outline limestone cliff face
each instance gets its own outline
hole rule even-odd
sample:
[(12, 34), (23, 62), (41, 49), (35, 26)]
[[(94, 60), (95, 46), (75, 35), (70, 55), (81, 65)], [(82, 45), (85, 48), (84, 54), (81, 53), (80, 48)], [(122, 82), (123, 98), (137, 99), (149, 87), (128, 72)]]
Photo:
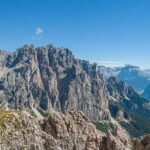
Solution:
[(90, 65), (87, 61), (83, 61), (75, 59), (71, 52), (67, 49), (63, 48), (56, 48), (51, 45), (45, 47), (41, 47), (35, 48), (31, 45), (26, 45), (15, 52), (11, 54), (5, 54), (1, 64), (0, 81), (0, 89), (1, 107), (16, 108), (20, 107), (21, 108), (29, 109), (29, 111), (34, 111), (34, 108), (45, 112), (49, 112), (53, 107), (53, 109), (64, 113), (68, 111), (82, 111), (92, 120), (108, 119), (110, 117), (108, 109), (108, 102), (105, 83), (102, 76), (99, 71), (97, 71), (96, 65)]
[(70, 112), (65, 115), (61, 113), (55, 111), (51, 112), (50, 116), (47, 119), (41, 120), (32, 116), (27, 112), (16, 111), (0, 111), (0, 134), (1, 132), (0, 141), (0, 149), (11, 150), (9, 149), (19, 150), (23, 149), (24, 150), (132, 150), (131, 140), (128, 134), (122, 129), (118, 126), (114, 131), (109, 131), (107, 135), (97, 130), (93, 124), (89, 120), (82, 112), (76, 113), (78, 112)]

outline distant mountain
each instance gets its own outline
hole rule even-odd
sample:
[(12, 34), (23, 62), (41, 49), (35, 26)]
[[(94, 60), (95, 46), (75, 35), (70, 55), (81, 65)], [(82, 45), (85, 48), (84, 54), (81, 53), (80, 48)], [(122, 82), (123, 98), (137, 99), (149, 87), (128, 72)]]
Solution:
[(144, 75), (148, 78), (150, 78), (150, 69), (144, 69), (143, 71)]
[(100, 66), (100, 72), (101, 70), (106, 78), (107, 78), (111, 76), (114, 76), (121, 80), (125, 82), (130, 86), (131, 86), (140, 94), (142, 94), (145, 89), (148, 85), (149, 83), (150, 85), (150, 72), (147, 68), (147, 70), (143, 70), (136, 66), (128, 65), (127, 65), (123, 67), (107, 68), (109, 67)]
[(149, 101), (150, 99), (150, 83), (145, 89), (143, 93), (142, 92), (142, 96), (148, 99)]

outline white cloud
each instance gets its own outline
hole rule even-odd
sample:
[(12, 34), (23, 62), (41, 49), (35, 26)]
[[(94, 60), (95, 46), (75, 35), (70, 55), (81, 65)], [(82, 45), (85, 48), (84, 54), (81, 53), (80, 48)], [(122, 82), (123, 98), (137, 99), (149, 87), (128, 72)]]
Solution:
[(42, 35), (44, 31), (42, 28), (38, 27), (35, 29), (35, 32), (33, 36), (32, 37), (32, 42), (34, 45), (37, 41), (38, 42), (42, 39)]
[(125, 66), (126, 63), (114, 61), (91, 61), (91, 63), (95, 63), (94, 62), (98, 64), (99, 65), (109, 67), (114, 67)]
[(36, 35), (42, 34), (44, 31), (42, 28), (38, 27), (36, 29)]
[(95, 61), (89, 61), (92, 63), (96, 63), (101, 66), (112, 67), (110, 68), (115, 67), (121, 67), (127, 65), (139, 66), (141, 69), (150, 69), (150, 65), (146, 65), (136, 64), (131, 63), (131, 64), (126, 62), (112, 61), (99, 61), (93, 60)]

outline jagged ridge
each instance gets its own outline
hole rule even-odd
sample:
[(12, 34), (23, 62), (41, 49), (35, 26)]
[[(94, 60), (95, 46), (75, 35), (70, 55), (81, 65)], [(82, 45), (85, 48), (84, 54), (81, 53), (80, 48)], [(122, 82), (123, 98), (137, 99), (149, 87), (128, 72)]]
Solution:
[(28, 109), (32, 112), (35, 108), (48, 113), (52, 108), (56, 110), (64, 113), (71, 110), (78, 111), (82, 111), (92, 120), (109, 119), (108, 102), (106, 91), (106, 87), (102, 76), (97, 69), (95, 64), (91, 65), (87, 61), (83, 61), (75, 59), (70, 50), (63, 48), (57, 48), (51, 45), (44, 47), (39, 47), (35, 48), (31, 45), (25, 45), (24, 47), (17, 49), (17, 51), (11, 54), (7, 54), (1, 65), (0, 86), (1, 93), (0, 94), (2, 105), (5, 101), (9, 103), (7, 107), (12, 108), (20, 107)]
[[(104, 79), (96, 64), (91, 64), (87, 61), (79, 60), (75, 58), (70, 50), (66, 48), (57, 48), (52, 45), (50, 45), (43, 47), (35, 47), (31, 45), (26, 45), (12, 53), (1, 53), (0, 74), (0, 108), (3, 109), (24, 109), (32, 114), (42, 118), (50, 113), (54, 110), (64, 113), (64, 114), (70, 111), (82, 111), (91, 119), (89, 120), (96, 122), (105, 119), (110, 120), (111, 116), (118, 120), (124, 127), (129, 126), (135, 130), (141, 130), (138, 133), (129, 131), (130, 135), (137, 136), (150, 131), (150, 128), (146, 125), (150, 123), (149, 117), (150, 111), (150, 103), (146, 100), (140, 97), (133, 89), (123, 82), (116, 79), (117, 78), (112, 77), (106, 81)], [(144, 125), (137, 126), (141, 121), (146, 122)], [(123, 125), (125, 120), (127, 124)]]

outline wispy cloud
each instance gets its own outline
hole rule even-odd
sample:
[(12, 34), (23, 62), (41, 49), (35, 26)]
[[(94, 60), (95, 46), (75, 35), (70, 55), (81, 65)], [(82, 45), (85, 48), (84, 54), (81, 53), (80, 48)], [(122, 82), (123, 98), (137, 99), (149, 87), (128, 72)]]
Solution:
[(32, 37), (32, 43), (34, 44), (38, 42), (42, 39), (43, 32), (44, 32), (43, 28), (39, 27), (38, 27), (34, 29), (36, 30), (35, 31), (33, 36)]
[(92, 63), (96, 63), (101, 66), (112, 67), (110, 68), (115, 67), (121, 67), (127, 65), (131, 65), (140, 67), (142, 69), (150, 69), (150, 65), (136, 64), (124, 62), (114, 61), (94, 61), (96, 60), (92, 61), (94, 60), (90, 61)]
[(43, 34), (44, 30), (42, 28), (38, 27), (36, 29), (36, 35)]
[(95, 63), (94, 62), (98, 64), (99, 65), (109, 67), (114, 67), (125, 66), (126, 63), (122, 62), (112, 61), (91, 61), (91, 63)]

